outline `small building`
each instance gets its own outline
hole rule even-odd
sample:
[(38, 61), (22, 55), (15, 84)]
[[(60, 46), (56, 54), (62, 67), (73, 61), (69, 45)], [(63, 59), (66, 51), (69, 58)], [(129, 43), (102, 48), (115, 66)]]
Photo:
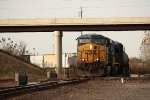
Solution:
[[(77, 62), (76, 57), (76, 53), (63, 53), (62, 56), (62, 66), (63, 68), (67, 68), (72, 66), (76, 66), (76, 60)], [(55, 68), (56, 66), (56, 59), (55, 61), (56, 57), (55, 59), (55, 54), (45, 54), (44, 57), (44, 66), (42, 67), (47, 68)]]
[[(42, 68), (56, 68), (56, 61), (55, 54), (46, 54), (42, 55), (31, 55), (30, 57), (30, 61), (31, 63), (36, 65)], [(62, 67), (64, 68), (75, 67), (77, 63), (75, 62), (77, 62), (76, 53), (63, 53), (62, 56)]]
[(44, 64), (43, 62), (43, 68), (55, 68), (56, 66), (55, 55), (53, 54), (46, 54), (43, 56), (43, 60)]
[(21, 59), (29, 63), (30, 63), (30, 55), (23, 55), (19, 56)]
[(43, 55), (34, 55), (30, 56), (30, 61), (31, 63), (36, 65), (42, 68), (43, 68)]

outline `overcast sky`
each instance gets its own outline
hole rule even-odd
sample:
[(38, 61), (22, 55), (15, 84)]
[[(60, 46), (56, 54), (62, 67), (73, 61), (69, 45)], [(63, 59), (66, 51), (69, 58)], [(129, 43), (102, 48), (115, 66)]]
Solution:
[[(149, 17), (150, 15), (149, 8), (150, 10), (150, 0), (0, 0), (0, 19), (15, 19), (36, 18), (79, 18), (80, 7), (83, 7), (83, 17), (86, 18), (99, 18), (104, 17), (102, 18), (113, 17)], [(3, 37), (7, 38), (9, 37), (13, 40), (17, 42), (18, 41), (23, 41), (27, 44), (27, 48), (32, 52), (33, 52), (33, 48), (37, 48), (35, 49), (39, 54), (52, 53), (53, 51), (53, 33), (51, 32), (41, 32), (37, 33), (0, 33), (0, 39)], [(130, 57), (139, 57), (140, 53), (140, 49), (139, 49), (144, 33), (144, 31), (135, 31), (113, 32), (109, 31), (101, 32), (95, 31), (97, 32), (82, 32), (85, 34), (90, 33), (94, 33), (101, 34), (110, 38), (114, 40), (122, 43), (125, 45), (126, 51)], [(79, 35), (80, 37), (80, 32), (64, 32), (63, 39), (63, 52), (76, 52), (76, 40), (75, 40)]]

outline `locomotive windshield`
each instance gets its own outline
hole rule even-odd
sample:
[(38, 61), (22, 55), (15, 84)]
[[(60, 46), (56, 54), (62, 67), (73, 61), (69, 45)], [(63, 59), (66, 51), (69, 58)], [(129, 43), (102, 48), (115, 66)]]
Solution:
[(79, 44), (84, 44), (92, 42), (91, 41), (91, 39), (79, 39), (78, 43), (79, 41)]
[(106, 39), (102, 38), (93, 38), (92, 41), (94, 43), (101, 44), (105, 44), (106, 43)]
[(81, 45), (89, 43), (93, 43), (105, 45), (107, 40), (107, 38), (100, 35), (84, 35), (80, 36), (78, 39), (77, 37), (78, 41), (78, 45)]

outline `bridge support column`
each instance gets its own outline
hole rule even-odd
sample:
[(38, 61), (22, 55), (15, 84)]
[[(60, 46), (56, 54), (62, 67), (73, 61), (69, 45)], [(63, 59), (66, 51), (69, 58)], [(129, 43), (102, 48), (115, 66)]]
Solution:
[(54, 31), (54, 52), (56, 61), (56, 65), (57, 69), (56, 70), (58, 77), (58, 79), (61, 75), (62, 63), (62, 39), (63, 35), (62, 31)]

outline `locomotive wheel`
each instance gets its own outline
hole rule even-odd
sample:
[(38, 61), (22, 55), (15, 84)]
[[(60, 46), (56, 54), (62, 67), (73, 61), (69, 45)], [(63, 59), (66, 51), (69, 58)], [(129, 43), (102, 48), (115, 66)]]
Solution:
[(106, 68), (106, 75), (110, 76), (111, 74), (111, 66), (109, 64)]
[(90, 72), (92, 72), (92, 67), (90, 66), (88, 70)]
[(130, 77), (130, 68), (126, 67), (124, 67), (124, 76), (126, 77)]
[(117, 75), (119, 69), (119, 65), (114, 65), (113, 68), (112, 73), (113, 75)]
[(103, 76), (105, 73), (105, 72), (104, 68), (100, 68), (102, 69), (99, 69), (99, 76)]

